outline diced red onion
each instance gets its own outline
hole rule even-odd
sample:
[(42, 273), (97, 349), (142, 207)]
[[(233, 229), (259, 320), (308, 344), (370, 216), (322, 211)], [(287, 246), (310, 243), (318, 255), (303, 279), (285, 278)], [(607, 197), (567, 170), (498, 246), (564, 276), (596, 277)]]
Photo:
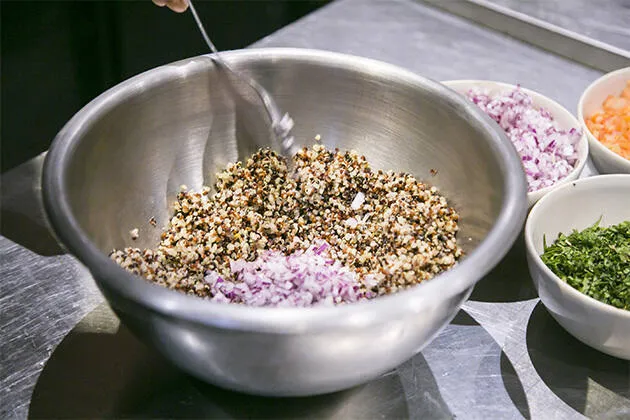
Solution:
[[(212, 301), (226, 303), (241, 303), (253, 306), (294, 306), (301, 307), (319, 305), (329, 305), (354, 302), (373, 297), (371, 292), (362, 292), (357, 274), (331, 258), (329, 253), (330, 245), (323, 241), (313, 245), (304, 252), (297, 252), (287, 256), (277, 251), (267, 251), (253, 262), (241, 260), (231, 262), (230, 267), (234, 280), (222, 278), (218, 273), (211, 271), (206, 273), (205, 280), (210, 286)], [(376, 285), (374, 278), (367, 278), (366, 283), (370, 288)]]
[(361, 192), (358, 192), (353, 200), (351, 204), (351, 208), (354, 210), (358, 210), (365, 201), (365, 194)]
[(565, 177), (574, 169), (578, 159), (577, 146), (582, 132), (574, 128), (564, 130), (557, 127), (551, 114), (544, 108), (536, 109), (530, 96), (518, 87), (511, 91), (492, 96), (486, 90), (475, 88), (468, 92), (467, 97), (500, 125), (513, 143), (520, 155), (528, 183), (528, 191), (532, 192), (553, 185)]

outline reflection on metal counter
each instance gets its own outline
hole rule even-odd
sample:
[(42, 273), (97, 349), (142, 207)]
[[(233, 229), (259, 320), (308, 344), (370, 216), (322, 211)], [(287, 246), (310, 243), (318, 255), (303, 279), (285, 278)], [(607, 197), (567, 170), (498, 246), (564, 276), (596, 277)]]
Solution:
[[(34, 391), (30, 409), (30, 418), (57, 417), (100, 418), (104, 417), (125, 418), (179, 417), (196, 418), (383, 418), (452, 418), (452, 414), (442, 397), (430, 365), (423, 356), (419, 355), (395, 370), (368, 384), (343, 392), (315, 397), (301, 398), (269, 399), (230, 392), (206, 384), (184, 374), (138, 341), (119, 321), (104, 303), (85, 317), (64, 339), (51, 356), (43, 370)], [(479, 326), (462, 311), (456, 321), (471, 325), (451, 325), (449, 335), (464, 338)], [(475, 360), (460, 354), (456, 359), (463, 369), (473, 367)], [(493, 347), (492, 338), (486, 335), (479, 343), (480, 347)], [(448, 347), (437, 346), (436, 351), (449, 351)], [(450, 376), (454, 387), (459, 380), (456, 376)]]

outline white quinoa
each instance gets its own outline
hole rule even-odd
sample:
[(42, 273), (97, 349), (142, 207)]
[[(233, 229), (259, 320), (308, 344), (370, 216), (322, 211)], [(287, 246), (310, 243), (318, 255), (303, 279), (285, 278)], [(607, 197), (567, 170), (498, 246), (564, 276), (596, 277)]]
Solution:
[(378, 281), (378, 285), (371, 288), (377, 295), (391, 293), (429, 279), (453, 266), (462, 253), (456, 242), (459, 216), (435, 188), (423, 184), (407, 173), (373, 171), (364, 157), (354, 152), (329, 151), (319, 144), (302, 150), (294, 157), (296, 174), (288, 174), (285, 160), (269, 149), (261, 149), (244, 163), (229, 164), (225, 170), (217, 174), (214, 195), (207, 186), (200, 192), (190, 192), (184, 189), (178, 195), (174, 213), (156, 249), (127, 248), (113, 251), (110, 257), (124, 268), (160, 285), (205, 297), (210, 293), (203, 274), (212, 269), (227, 278), (232, 278), (229, 261), (242, 259), (253, 261), (264, 250), (278, 250), (286, 254), (305, 249), (317, 239), (328, 241), (332, 248), (331, 256), (358, 273), (361, 280), (369, 277)]

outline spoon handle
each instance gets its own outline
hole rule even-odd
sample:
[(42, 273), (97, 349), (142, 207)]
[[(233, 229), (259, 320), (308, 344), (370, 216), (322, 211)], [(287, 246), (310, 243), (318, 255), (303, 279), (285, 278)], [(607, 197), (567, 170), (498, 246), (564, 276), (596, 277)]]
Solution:
[(287, 112), (283, 114), (270, 94), (259, 84), (254, 80), (232, 69), (222, 58), (216, 47), (209, 37), (201, 21), (193, 4), (192, 0), (188, 0), (190, 10), (205, 42), (214, 54), (213, 60), (221, 66), (229, 71), (238, 78), (245, 82), (255, 91), (262, 102), (267, 112), (274, 133), (281, 146), (281, 152), (285, 157), (289, 157), (293, 155), (294, 138), (291, 134), (291, 130), (294, 124)]

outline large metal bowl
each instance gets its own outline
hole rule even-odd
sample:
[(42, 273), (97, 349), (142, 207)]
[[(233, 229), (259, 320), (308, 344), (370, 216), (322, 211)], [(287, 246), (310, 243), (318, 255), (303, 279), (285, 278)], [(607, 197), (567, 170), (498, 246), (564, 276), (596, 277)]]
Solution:
[[(326, 146), (356, 149), (378, 168), (404, 170), (439, 187), (461, 214), (460, 242), (468, 254), (456, 268), (407, 291), (361, 303), (327, 308), (258, 308), (213, 303), (149, 283), (123, 270), (107, 257), (112, 248), (156, 245), (160, 231), (147, 223), (153, 215), (161, 226), (168, 220), (169, 206), (182, 183), (194, 188), (213, 183), (213, 173), (227, 163), (256, 150), (257, 142), (269, 142), (269, 135), (251, 92), (227, 76), (206, 56), (192, 58), (146, 72), (107, 91), (82, 109), (57, 135), (46, 159), (43, 181), (44, 200), (48, 217), (60, 241), (88, 267), (111, 306), (130, 328), (183, 370), (210, 383), (244, 392), (278, 396), (312, 395), (344, 389), (367, 381), (401, 364), (423, 348), (454, 316), (475, 285), (505, 254), (521, 230), (527, 208), (525, 180), (517, 153), (498, 127), (466, 100), (444, 86), (397, 67), (367, 59), (326, 52), (292, 49), (261, 49), (224, 53), (224, 57), (237, 69), (247, 71), (272, 92), (279, 103), (295, 119), (297, 140), (308, 140), (320, 133)], [(138, 227), (141, 238), (132, 242), (129, 230)]]

